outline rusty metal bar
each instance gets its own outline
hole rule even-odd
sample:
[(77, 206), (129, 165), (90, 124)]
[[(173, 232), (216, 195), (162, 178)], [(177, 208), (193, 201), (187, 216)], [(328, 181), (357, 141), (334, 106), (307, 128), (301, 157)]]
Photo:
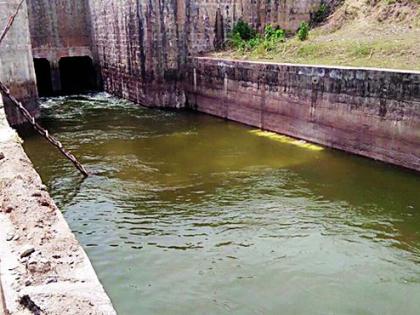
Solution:
[(13, 24), (15, 19), (19, 12), (25, 0), (21, 0), (21, 1), (18, 6), (15, 12), (12, 16), (10, 16), (7, 24), (0, 37), (0, 45), (1, 43), (5, 37), (9, 30)]
[[(25, 107), (13, 96), (12, 96), (8, 87), (0, 81), (0, 93), (7, 97), (19, 110), (27, 121), (28, 121), (39, 134), (46, 138), (48, 142), (55, 146), (65, 157), (71, 161), (74, 165), (86, 178), (89, 174), (85, 167), (80, 163), (72, 153), (64, 148), (60, 141), (59, 141), (54, 137), (49, 134), (48, 130), (45, 129), (38, 124), (35, 119)], [(21, 0), (17, 8), (15, 13), (10, 17), (8, 22), (0, 37), (0, 44), (6, 36), (8, 32), (12, 26), (16, 17), (21, 9), (22, 5), (25, 0)]]
[(19, 109), (22, 114), (26, 119), (33, 127), (37, 132), (45, 138), (61, 152), (65, 157), (71, 161), (74, 165), (86, 178), (89, 174), (85, 167), (81, 164), (71, 152), (66, 150), (63, 146), (60, 141), (59, 141), (54, 137), (49, 134), (49, 132), (38, 124), (35, 119), (23, 105), (23, 104), (10, 94), (10, 90), (0, 81), (0, 92), (5, 96)]

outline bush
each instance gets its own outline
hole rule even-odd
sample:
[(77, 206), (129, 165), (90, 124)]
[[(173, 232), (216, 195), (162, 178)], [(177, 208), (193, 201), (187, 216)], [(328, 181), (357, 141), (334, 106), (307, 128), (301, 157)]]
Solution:
[(230, 45), (234, 48), (242, 50), (244, 49), (246, 43), (241, 37), (239, 33), (235, 33), (231, 34), (229, 39)]
[(302, 41), (306, 40), (308, 38), (309, 32), (309, 27), (308, 23), (304, 22), (302, 22), (298, 30), (298, 38)]
[(239, 35), (241, 39), (247, 41), (255, 37), (257, 32), (256, 31), (256, 30), (251, 27), (248, 23), (242, 20), (239, 20), (234, 26), (231, 33), (234, 37), (237, 33)]
[(250, 48), (251, 46), (256, 45), (255, 40), (257, 34), (256, 30), (252, 28), (249, 24), (242, 20), (239, 20), (234, 26), (232, 30), (229, 35), (229, 42), (232, 47), (239, 50), (245, 50)]
[(279, 28), (275, 29), (271, 25), (267, 25), (265, 28), (264, 33), (264, 40), (263, 45), (264, 43), (264, 49), (268, 51), (269, 50), (273, 50), (279, 42), (284, 42), (286, 37), (286, 35), (285, 31)]
[(261, 44), (261, 38), (259, 36), (255, 36), (257, 37), (252, 38), (247, 42), (247, 46), (248, 50), (252, 50), (253, 49), (259, 45)]
[(264, 31), (265, 39), (268, 40), (284, 41), (285, 37), (285, 31), (279, 28), (275, 29), (271, 26), (273, 25), (267, 25)]
[(286, 37), (286, 32), (283, 30), (279, 28), (275, 28), (271, 25), (270, 24), (266, 26), (264, 30), (264, 36), (266, 40), (274, 40), (272, 39), (280, 40), (284, 40)]
[(240, 20), (235, 25), (232, 31), (229, 36), (230, 46), (241, 51), (257, 51), (262, 54), (265, 51), (273, 50), (279, 42), (283, 42), (286, 38), (286, 34), (284, 30), (278, 28), (274, 28), (270, 25), (267, 25), (264, 30), (264, 34), (262, 35), (257, 33), (257, 31), (251, 27), (244, 21)]

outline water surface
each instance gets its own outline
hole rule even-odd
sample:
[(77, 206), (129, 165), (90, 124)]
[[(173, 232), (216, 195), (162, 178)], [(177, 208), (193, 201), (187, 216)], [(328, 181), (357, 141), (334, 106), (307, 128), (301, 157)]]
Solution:
[(190, 112), (172, 112), (141, 108), (131, 103), (102, 94), (86, 96), (48, 99), (43, 104), (42, 123), (76, 154), (95, 175), (83, 181), (75, 169), (40, 137), (28, 134), (25, 139), (25, 148), (79, 240), (84, 246), (119, 314), (414, 314), (420, 314), (420, 178), (417, 174), (377, 162), (332, 150), (292, 143), (256, 133), (252, 128), (208, 116)]

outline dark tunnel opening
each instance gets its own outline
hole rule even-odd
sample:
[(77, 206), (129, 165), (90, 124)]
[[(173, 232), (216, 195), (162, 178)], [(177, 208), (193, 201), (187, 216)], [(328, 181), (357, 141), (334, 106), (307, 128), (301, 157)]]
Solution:
[(34, 61), (34, 66), (36, 75), (38, 92), (39, 96), (43, 97), (46, 96), (51, 96), (53, 93), (52, 83), (51, 70), (50, 64), (48, 60), (44, 58), (35, 58)]
[(87, 56), (81, 57), (65, 57), (59, 60), (59, 65), (61, 81), (61, 88), (63, 94), (72, 94), (93, 91), (98, 89), (95, 69), (91, 58)]

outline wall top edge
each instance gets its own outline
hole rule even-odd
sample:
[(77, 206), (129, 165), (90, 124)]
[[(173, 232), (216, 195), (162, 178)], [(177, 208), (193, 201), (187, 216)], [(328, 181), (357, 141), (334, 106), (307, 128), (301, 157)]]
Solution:
[(420, 71), (413, 70), (391, 69), (386, 68), (364, 67), (343, 66), (335, 65), (317, 65), (305, 64), (283, 63), (268, 61), (243, 60), (239, 59), (219, 58), (216, 57), (200, 56), (191, 57), (192, 60), (209, 61), (216, 61), (230, 63), (246, 63), (250, 64), (271, 65), (283, 66), (300, 67), (304, 67), (322, 69), (346, 70), (373, 71), (385, 72), (394, 73), (400, 73), (407, 74), (420, 75)]

